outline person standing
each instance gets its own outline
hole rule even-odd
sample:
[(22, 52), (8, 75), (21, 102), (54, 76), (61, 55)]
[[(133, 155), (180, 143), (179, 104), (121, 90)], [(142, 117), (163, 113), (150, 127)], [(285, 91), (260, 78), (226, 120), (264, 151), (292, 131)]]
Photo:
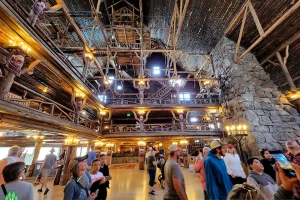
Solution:
[(95, 200), (104, 200), (106, 199), (106, 195), (104, 198), (103, 196), (103, 191), (106, 190), (106, 186), (104, 185), (107, 180), (102, 173), (102, 172), (99, 171), (101, 166), (101, 161), (98, 159), (96, 159), (92, 161), (91, 166), (90, 174), (92, 179), (90, 191), (92, 192), (90, 193), (96, 192), (98, 193), (97, 198), (96, 196)]
[(42, 192), (43, 191), (43, 187), (45, 187), (46, 191), (45, 189), (44, 195), (48, 195), (46, 194), (50, 191), (49, 190), (47, 186), (47, 180), (48, 176), (52, 170), (57, 168), (57, 156), (53, 154), (55, 150), (53, 148), (50, 150), (50, 154), (46, 155), (46, 156), (42, 165), (40, 169), (40, 171), (42, 174), (41, 183), (41, 187), (38, 191), (38, 192)]
[(208, 147), (204, 147), (202, 150), (202, 152), (203, 158), (199, 159), (197, 163), (197, 166), (199, 166), (200, 178), (202, 185), (203, 191), (204, 189), (204, 194), (205, 200), (209, 200), (209, 197), (206, 190), (206, 182), (205, 173), (204, 164), (205, 158), (206, 158), (208, 154), (211, 149)]
[(107, 159), (105, 154), (101, 154), (100, 157), (100, 170), (99, 170), (103, 175), (104, 177), (105, 175), (106, 181), (104, 184), (104, 187), (101, 187), (99, 191), (98, 197), (101, 197), (99, 198), (105, 200), (107, 197), (107, 188), (111, 188), (109, 187), (109, 183), (110, 185), (109, 180), (113, 179), (112, 178), (111, 174), (110, 176), (109, 168), (107, 164)]
[[(3, 173), (4, 179), (6, 183), (2, 185), (1, 184), (0, 193), (0, 198), (1, 200), (8, 199), (8, 200), (12, 199), (12, 195), (16, 198), (13, 199), (24, 200), (34, 200), (34, 192), (33, 185), (30, 183), (21, 180), (24, 180), (24, 176), (25, 163), (23, 162), (19, 162), (19, 161), (8, 165), (3, 169)], [(9, 198), (8, 194), (8, 192), (11, 196)]]
[(210, 199), (215, 200), (217, 200), (226, 199), (228, 194), (231, 190), (232, 188), (232, 184), (230, 179), (227, 173), (226, 166), (223, 159), (222, 160), (222, 156), (225, 156), (226, 146), (223, 144), (218, 140), (215, 140), (210, 143), (211, 150), (206, 158), (204, 162), (205, 175), (206, 179), (206, 189)]
[(170, 151), (169, 158), (166, 163), (165, 166), (165, 180), (167, 188), (164, 195), (164, 200), (186, 200), (188, 199), (186, 194), (185, 187), (185, 183), (182, 171), (177, 161), (179, 158), (180, 153), (177, 145), (170, 145), (168, 149)]
[(93, 151), (89, 151), (88, 154), (87, 165), (90, 166), (93, 160), (97, 158), (96, 155), (97, 154)]
[(87, 171), (86, 171), (88, 167), (86, 161), (88, 157), (88, 155), (87, 155), (80, 157), (76, 157), (71, 160), (68, 166), (69, 169), (72, 175), (71, 179), (69, 180), (64, 189), (64, 199), (62, 200), (93, 200), (97, 197), (98, 193), (96, 192), (90, 194), (88, 190), (89, 190), (91, 182), (91, 177)]
[(251, 184), (260, 189), (261, 193), (268, 199), (272, 199), (278, 188), (277, 184), (276, 183), (271, 176), (270, 176), (262, 171), (264, 171), (264, 167), (261, 163), (257, 158), (250, 158), (247, 162), (251, 170), (247, 179), (247, 183)]
[(161, 183), (161, 189), (165, 189), (164, 185), (165, 179), (165, 174), (164, 170), (165, 166), (165, 161), (164, 157), (161, 157), (158, 163), (158, 167), (160, 168), (161, 174), (160, 185)]
[(155, 195), (153, 188), (155, 180), (156, 171), (157, 161), (155, 159), (155, 151), (151, 148), (153, 147), (149, 147), (148, 157), (147, 162), (147, 169), (149, 176), (149, 184), (150, 188), (149, 189), (149, 193), (147, 194), (151, 195)]
[(5, 184), (5, 179), (4, 181), (2, 170), (3, 172), (4, 167), (5, 167), (10, 164), (15, 162), (19, 162), (22, 161), (19, 157), (21, 153), (21, 148), (19, 146), (15, 145), (16, 146), (12, 146), (9, 150), (8, 153), (8, 157), (5, 158), (0, 161), (0, 185)]
[(165, 153), (163, 147), (161, 147), (159, 151), (159, 153), (160, 157), (164, 157), (165, 155)]
[(232, 144), (228, 144), (230, 145), (227, 145), (227, 152), (224, 157), (224, 161), (226, 166), (227, 172), (231, 180), (232, 184), (232, 185), (239, 184), (244, 184), (242, 183), (246, 182), (246, 176), (241, 164), (241, 161), (239, 156), (235, 151), (234, 147)]
[[(288, 152), (286, 155), (286, 156), (291, 163), (296, 163), (294, 164), (300, 165), (300, 145), (298, 141), (299, 140), (288, 140), (285, 144), (286, 148)], [(296, 199), (300, 199), (300, 181), (296, 181), (298, 182), (294, 185), (293, 193), (294, 191), (294, 198)], [(276, 174), (276, 181), (278, 185), (281, 185), (282, 183), (281, 176), (280, 178), (278, 171)]]
[(263, 148), (261, 152), (260, 152), (262, 157), (264, 158), (261, 161), (262, 165), (263, 163), (264, 168), (264, 172), (272, 177), (275, 182), (276, 180), (275, 163), (276, 162), (274, 158), (271, 157), (273, 156), (269, 153), (270, 152), (264, 149)]

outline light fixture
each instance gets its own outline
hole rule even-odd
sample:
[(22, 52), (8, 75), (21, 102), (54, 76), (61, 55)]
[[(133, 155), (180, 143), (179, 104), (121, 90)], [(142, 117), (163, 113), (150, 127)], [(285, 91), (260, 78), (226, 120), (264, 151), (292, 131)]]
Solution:
[(86, 115), (87, 112), (84, 110), (81, 111), (82, 115)]
[(99, 112), (101, 116), (105, 116), (106, 115), (106, 111), (104, 110), (100, 110), (100, 112)]
[(297, 100), (300, 99), (300, 89), (294, 89), (290, 91), (287, 91), (285, 95), (286, 95), (287, 98), (291, 101)]
[(80, 141), (79, 144), (88, 144), (88, 141)]
[(244, 123), (238, 123), (240, 124), (225, 125), (225, 131), (227, 132), (228, 136), (247, 136), (248, 134), (248, 125)]
[(161, 143), (160, 142), (158, 146), (161, 147), (162, 147), (163, 144)]
[(93, 58), (93, 54), (88, 52), (85, 53), (85, 58), (88, 60), (92, 60)]
[(105, 145), (104, 142), (103, 142), (100, 140), (96, 140), (95, 143), (96, 148), (97, 147), (101, 147)]
[(200, 141), (199, 140), (195, 140), (195, 143), (199, 143)]
[(144, 146), (146, 146), (146, 142), (141, 140), (139, 142), (138, 140), (138, 145), (139, 147)]
[(73, 135), (68, 135), (66, 139), (65, 140), (65, 145), (70, 145), (74, 146), (78, 145), (79, 141), (79, 138), (77, 136)]
[(35, 140), (40, 139), (44, 139), (44, 136), (43, 135), (39, 135), (35, 134), (36, 135), (27, 135), (26, 138), (29, 138), (27, 139), (32, 138)]
[(195, 117), (191, 117), (190, 120), (190, 122), (194, 122), (193, 123), (198, 121), (199, 120)]
[(109, 148), (114, 147), (114, 144), (112, 143), (107, 143), (106, 146), (107, 147)]
[(177, 113), (182, 114), (184, 113), (183, 109), (179, 109), (178, 108)]
[(188, 145), (188, 141), (184, 138), (185, 139), (180, 140), (180, 145)]
[(205, 85), (207, 85), (211, 83), (212, 82), (208, 79), (209, 80), (206, 80), (202, 83)]
[(178, 142), (172, 142), (173, 145), (178, 145)]
[(109, 129), (109, 126), (104, 126), (104, 129)]
[(84, 98), (85, 96), (85, 94), (83, 93), (76, 92), (75, 95), (75, 97), (80, 98)]
[(9, 40), (9, 46), (12, 46), (14, 42), (13, 40)]
[(122, 90), (122, 85), (118, 85), (117, 88), (117, 90)]
[(142, 115), (146, 113), (145, 112), (144, 110), (140, 110), (139, 109), (138, 114)]
[(48, 92), (48, 88), (46, 87), (44, 87), (43, 91), (44, 93)]
[(145, 85), (145, 81), (141, 80), (137, 83), (140, 85)]

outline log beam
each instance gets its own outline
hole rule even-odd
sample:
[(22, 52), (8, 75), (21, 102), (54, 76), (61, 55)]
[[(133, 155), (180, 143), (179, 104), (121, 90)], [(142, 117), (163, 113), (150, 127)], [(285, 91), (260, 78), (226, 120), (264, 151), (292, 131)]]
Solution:
[(34, 154), (33, 159), (28, 171), (28, 175), (26, 176), (31, 177), (33, 176), (34, 169), (36, 164), (38, 160), (38, 158), (43, 142), (43, 140), (41, 139), (37, 139), (35, 143), (34, 152)]

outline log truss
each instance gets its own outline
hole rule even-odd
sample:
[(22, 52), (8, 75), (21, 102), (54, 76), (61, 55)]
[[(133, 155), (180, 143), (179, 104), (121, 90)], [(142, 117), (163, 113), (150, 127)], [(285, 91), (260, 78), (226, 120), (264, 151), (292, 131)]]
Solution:
[[(236, 47), (236, 49), (234, 57), (234, 62), (237, 63), (242, 59), (255, 47), (265, 38), (271, 33), (281, 24), (293, 13), (300, 7), (300, 1), (298, 1), (289, 9), (274, 23), (268, 28), (265, 31), (262, 26), (251, 1), (252, 0), (248, 0), (244, 5), (240, 11), (236, 16), (229, 26), (227, 30), (225, 31), (225, 35), (227, 34), (238, 21), (243, 15), (243, 17), (239, 35)], [(240, 57), (238, 54), (240, 46), (240, 45), (244, 31), (244, 27), (246, 22), (247, 15), (249, 10), (252, 16), (259, 34), (259, 38), (254, 41), (252, 45), (245, 50)]]

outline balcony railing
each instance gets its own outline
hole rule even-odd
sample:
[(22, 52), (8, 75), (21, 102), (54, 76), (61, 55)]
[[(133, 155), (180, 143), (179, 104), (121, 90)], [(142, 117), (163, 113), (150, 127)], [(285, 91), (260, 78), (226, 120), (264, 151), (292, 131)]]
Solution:
[[(179, 102), (178, 103), (177, 99), (165, 98), (145, 98), (143, 102), (143, 105), (176, 105), (180, 104), (185, 105), (197, 105), (201, 104), (214, 105), (219, 105), (219, 98), (199, 98), (187, 100), (182, 100)], [(110, 105), (133, 105), (140, 104), (140, 103), (139, 99), (135, 98), (116, 98), (114, 99), (106, 99), (106, 102), (104, 102), (105, 104)]]
[[(181, 128), (179, 123), (173, 124), (174, 123), (171, 123), (167, 124), (145, 124), (144, 127), (144, 131), (139, 124), (119, 124), (113, 125), (109, 127), (104, 127), (104, 133), (110, 133), (131, 132), (178, 132), (182, 132)], [(214, 129), (210, 127), (208, 123), (196, 124), (191, 124), (188, 123), (184, 124), (184, 132), (188, 132), (215, 131), (219, 131), (218, 129)]]
[[(75, 115), (74, 111), (66, 107), (59, 104), (53, 102), (49, 102), (41, 100), (33, 99), (24, 99), (16, 98), (17, 95), (15, 95), (11, 94), (5, 99), (10, 101), (35, 110), (43, 113), (60, 119), (64, 119), (69, 121), (74, 122)], [(96, 120), (91, 120), (83, 116), (80, 116), (79, 121), (79, 125), (81, 125), (94, 130), (98, 130), (98, 121)]]

